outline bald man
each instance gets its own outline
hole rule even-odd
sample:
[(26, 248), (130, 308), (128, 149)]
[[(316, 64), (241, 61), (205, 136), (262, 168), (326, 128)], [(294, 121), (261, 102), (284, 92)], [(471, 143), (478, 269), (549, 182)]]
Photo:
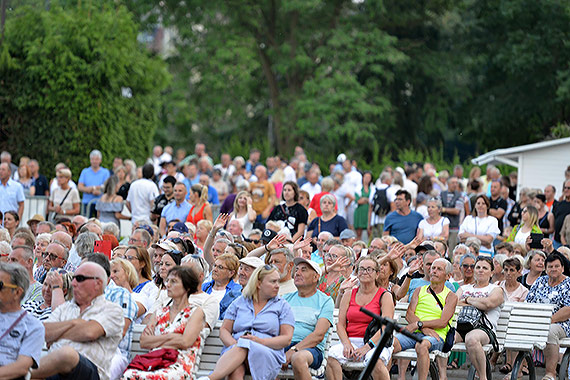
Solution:
[(44, 324), (46, 331), (45, 341), (50, 347), (48, 354), (41, 359), (39, 368), (32, 372), (32, 379), (42, 379), (53, 375), (52, 379), (93, 379), (110, 380), (107, 368), (112, 359), (122, 337), (124, 322), (123, 313), (120, 306), (105, 299), (104, 292), (108, 279), (105, 270), (98, 264), (91, 262), (81, 264), (75, 273), (72, 285), (74, 298), (55, 309), (48, 320)]

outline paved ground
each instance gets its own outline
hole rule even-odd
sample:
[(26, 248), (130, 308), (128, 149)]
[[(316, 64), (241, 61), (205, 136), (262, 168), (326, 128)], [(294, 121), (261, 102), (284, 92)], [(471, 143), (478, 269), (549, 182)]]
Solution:
[[(468, 363), (460, 369), (456, 370), (448, 370), (448, 380), (466, 380), (468, 372)], [(502, 380), (505, 375), (501, 373), (496, 369), (492, 374), (492, 380)], [(537, 368), (536, 375), (536, 379), (540, 380), (545, 373), (545, 368)], [(407, 380), (411, 380), (413, 378), (408, 371), (406, 378)], [(398, 376), (392, 375), (391, 379), (396, 380)], [(521, 379), (527, 380), (529, 376), (525, 376)]]

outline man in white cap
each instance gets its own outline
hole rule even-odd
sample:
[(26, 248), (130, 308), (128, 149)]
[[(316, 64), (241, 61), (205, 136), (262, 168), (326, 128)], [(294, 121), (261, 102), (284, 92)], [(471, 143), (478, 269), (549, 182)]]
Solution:
[(295, 266), (294, 273), (294, 281), (297, 291), (284, 295), (284, 299), (291, 305), (295, 318), (295, 323), (293, 337), (290, 345), (285, 348), (286, 358), (285, 368), (290, 364), (294, 370), (295, 380), (311, 380), (310, 368), (317, 369), (321, 366), (328, 332), (333, 323), (333, 315), (334, 305), (331, 297), (317, 289), (317, 285), (322, 273), (319, 265), (315, 262), (298, 256), (294, 261)]
[(152, 244), (152, 248), (154, 248), (154, 253), (152, 256), (153, 269), (153, 273), (158, 274), (159, 269), (161, 260), (164, 254), (168, 251), (175, 250), (180, 250), (171, 240), (166, 239), (156, 243)]
[(238, 282), (242, 287), (238, 289), (236, 288), (231, 290), (226, 293), (220, 302), (220, 312), (219, 319), (223, 320), (224, 318), (225, 312), (232, 302), (237, 298), (242, 295), (242, 291), (245, 287), (249, 280), (253, 271), (259, 267), (264, 265), (264, 263), (260, 258), (252, 256), (247, 256), (239, 260), (240, 264), (238, 271)]

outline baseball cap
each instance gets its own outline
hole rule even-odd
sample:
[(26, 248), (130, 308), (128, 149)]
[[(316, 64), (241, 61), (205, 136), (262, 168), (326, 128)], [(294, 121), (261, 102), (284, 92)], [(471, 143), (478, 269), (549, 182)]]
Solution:
[(275, 231), (267, 229), (265, 229), (262, 235), (261, 239), (264, 244), (266, 244), (270, 242), (277, 234)]
[(172, 227), (171, 231), (174, 231), (182, 233), (187, 233), (188, 231), (188, 227), (182, 222), (178, 222)]
[(431, 242), (424, 242), (416, 247), (415, 250), (416, 254), (417, 253), (421, 252), (419, 251), (435, 250), (435, 248)]
[(311, 260), (308, 260), (302, 257), (296, 257), (294, 260), (294, 264), (297, 265), (300, 263), (305, 263), (309, 265), (319, 276), (319, 278), (322, 274), (322, 272), (320, 266), (315, 262)]
[(354, 231), (350, 229), (346, 228), (348, 229), (344, 229), (340, 234), (340, 238), (341, 240), (345, 239), (356, 238), (356, 235)]
[(241, 264), (242, 263), (248, 265), (254, 268), (256, 268), (260, 267), (264, 265), (264, 263), (260, 258), (252, 256), (248, 256), (239, 260)]
[(165, 251), (178, 250), (178, 248), (172, 241), (168, 240), (163, 240), (163, 241), (156, 243), (152, 244), (152, 247), (155, 248), (159, 247), (165, 250)]

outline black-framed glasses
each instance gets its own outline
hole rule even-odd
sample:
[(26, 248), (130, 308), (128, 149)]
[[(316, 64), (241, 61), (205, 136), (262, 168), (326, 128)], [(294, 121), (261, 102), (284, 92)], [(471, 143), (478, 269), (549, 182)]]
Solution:
[(0, 281), (0, 291), (2, 291), (4, 287), (5, 288), (17, 289), (18, 287), (17, 285), (11, 284), (6, 284), (2, 281)]
[(86, 281), (86, 280), (99, 279), (99, 277), (93, 276), (75, 275), (73, 275), (73, 279), (80, 283)]

